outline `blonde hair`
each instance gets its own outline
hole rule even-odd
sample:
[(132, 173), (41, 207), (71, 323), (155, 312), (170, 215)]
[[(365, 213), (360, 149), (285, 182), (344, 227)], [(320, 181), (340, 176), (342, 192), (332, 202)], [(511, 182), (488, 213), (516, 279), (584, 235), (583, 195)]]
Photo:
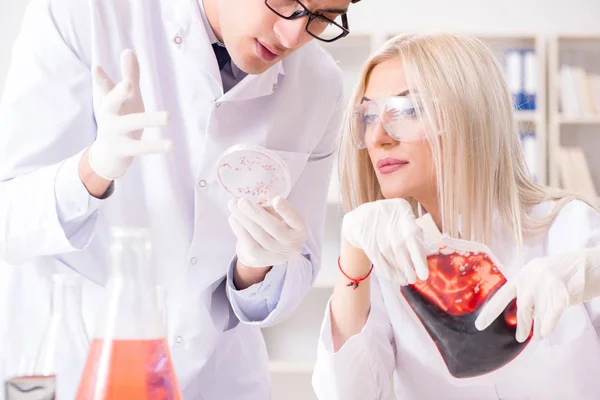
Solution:
[[(460, 237), (487, 244), (491, 238), (493, 217), (496, 211), (517, 242), (522, 243), (524, 236), (544, 230), (568, 201), (580, 197), (576, 194), (535, 184), (530, 178), (522, 150), (511, 98), (504, 76), (496, 58), (487, 46), (475, 38), (463, 35), (438, 33), (401, 35), (387, 41), (366, 63), (346, 113), (339, 159), (343, 202), (346, 210), (352, 210), (361, 204), (384, 198), (366, 149), (357, 151), (352, 142), (352, 116), (354, 107), (362, 101), (372, 70), (379, 64), (389, 59), (401, 58), (410, 92), (427, 95), (418, 97), (422, 109), (420, 117), (430, 127), (434, 127), (442, 133), (441, 140), (432, 132), (427, 133), (436, 172), (438, 202), (443, 231), (457, 238), (460, 218)], [(548, 200), (557, 200), (556, 205), (548, 215), (540, 219), (533, 218), (529, 212), (531, 207)], [(416, 213), (418, 205), (414, 199), (407, 199)]]

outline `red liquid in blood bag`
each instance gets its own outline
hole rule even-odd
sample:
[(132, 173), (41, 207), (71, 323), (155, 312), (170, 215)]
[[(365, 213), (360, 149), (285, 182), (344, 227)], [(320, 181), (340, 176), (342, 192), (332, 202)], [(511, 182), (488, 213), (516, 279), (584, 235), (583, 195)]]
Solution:
[[(137, 340), (112, 340), (107, 343), (101, 339), (94, 339), (91, 344), (87, 361), (77, 396), (77, 400), (119, 400), (123, 399), (132, 400), (177, 400), (181, 399), (180, 393), (168, 349), (168, 345), (164, 339)], [(109, 349), (102, 349), (106, 343)], [(110, 359), (102, 361), (102, 356)], [(106, 371), (102, 371), (102, 366), (106, 366)]]
[[(450, 315), (459, 316), (470, 314), (478, 310), (494, 292), (506, 282), (505, 278), (486, 254), (482, 253), (473, 253), (465, 251), (458, 251), (448, 254), (443, 250), (427, 257), (430, 276), (427, 281), (417, 281), (413, 286), (417, 291), (433, 304)], [(516, 307), (511, 303), (510, 312), (505, 313), (506, 322), (514, 326), (516, 319)]]
[[(504, 318), (507, 325), (511, 327), (516, 328), (517, 324), (517, 311), (516, 300), (513, 300), (506, 309), (504, 313)], [(530, 338), (533, 334), (533, 329), (531, 331)], [(532, 322), (532, 326), (533, 328), (533, 323)]]

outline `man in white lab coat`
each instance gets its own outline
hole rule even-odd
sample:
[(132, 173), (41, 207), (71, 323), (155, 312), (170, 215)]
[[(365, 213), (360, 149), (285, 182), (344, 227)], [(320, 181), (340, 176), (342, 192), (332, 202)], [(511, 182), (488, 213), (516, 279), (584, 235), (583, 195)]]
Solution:
[[(322, 233), (328, 186), (342, 108), (342, 80), (339, 68), (314, 39), (342, 39), (348, 32), (347, 10), (351, 0), (317, 0), (304, 3), (290, 0), (33, 0), (28, 8), (16, 43), (0, 109), (0, 259), (10, 263), (14, 271), (13, 295), (3, 307), (13, 337), (18, 336), (19, 357), (34, 358), (49, 312), (49, 276), (55, 272), (83, 275), (83, 318), (91, 336), (105, 295), (109, 226), (148, 226), (152, 231), (155, 281), (167, 289), (168, 339), (181, 388), (186, 399), (268, 399), (270, 394), (267, 352), (259, 328), (272, 325), (289, 316), (307, 293), (320, 266)], [(261, 145), (280, 154), (290, 169), (293, 188), (289, 197), (275, 204), (279, 219), (248, 203), (234, 203), (216, 181), (215, 162), (224, 150), (237, 143)], [(9, 348), (4, 342), (0, 354)]]

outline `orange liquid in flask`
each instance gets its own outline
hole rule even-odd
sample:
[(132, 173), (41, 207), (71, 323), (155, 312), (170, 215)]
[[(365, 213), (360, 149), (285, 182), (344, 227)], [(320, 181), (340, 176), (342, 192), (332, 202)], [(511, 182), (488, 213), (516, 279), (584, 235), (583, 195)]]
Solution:
[[(132, 400), (182, 400), (167, 345), (165, 339), (136, 340), (113, 340), (106, 343), (101, 339), (94, 339), (91, 344), (87, 361), (77, 395), (77, 400), (119, 400), (123, 399)], [(104, 364), (107, 364), (103, 372)], [(107, 348), (102, 348), (106, 344)]]

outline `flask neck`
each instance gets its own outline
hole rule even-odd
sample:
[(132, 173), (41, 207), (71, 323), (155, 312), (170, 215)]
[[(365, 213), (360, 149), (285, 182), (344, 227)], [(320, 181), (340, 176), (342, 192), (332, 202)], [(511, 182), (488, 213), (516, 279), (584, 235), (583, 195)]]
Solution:
[(74, 275), (70, 276), (62, 275), (57, 275), (53, 277), (53, 284), (52, 301), (51, 305), (53, 318), (73, 318), (77, 320), (81, 319), (81, 304), (82, 294), (81, 277)]
[(110, 251), (111, 255), (111, 270), (107, 285), (109, 300), (105, 321), (98, 334), (105, 339), (154, 339), (164, 337), (164, 329), (158, 308), (156, 290), (152, 279), (153, 275), (151, 269), (151, 244), (149, 232), (145, 229), (129, 228), (113, 228), (111, 233), (112, 239)]
[(65, 380), (62, 376), (65, 372), (80, 367), (84, 363), (89, 344), (89, 340), (83, 320), (81, 311), (82, 285), (82, 277), (74, 274), (57, 274), (52, 277), (53, 284), (51, 302), (52, 313), (39, 349), (35, 367), (37, 373), (44, 375), (58, 374), (60, 380)]
[(111, 269), (109, 279), (127, 282), (136, 282), (137, 285), (147, 286), (149, 288), (153, 287), (151, 276), (150, 266), (151, 244), (148, 234), (142, 230), (132, 229), (126, 231), (122, 229), (113, 229), (113, 237), (111, 247)]

